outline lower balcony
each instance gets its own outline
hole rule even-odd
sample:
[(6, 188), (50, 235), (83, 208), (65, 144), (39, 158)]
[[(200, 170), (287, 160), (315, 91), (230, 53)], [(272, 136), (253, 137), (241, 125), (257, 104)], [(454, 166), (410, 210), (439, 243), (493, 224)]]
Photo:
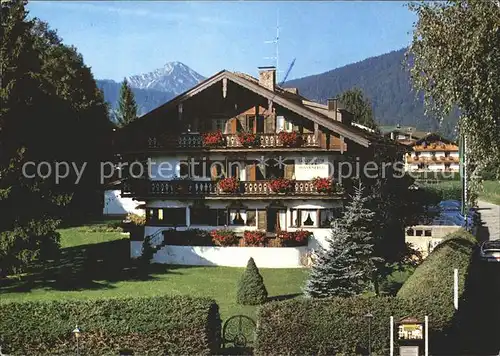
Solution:
[(154, 181), (140, 180), (124, 183), (122, 189), (123, 196), (132, 196), (140, 198), (155, 197), (183, 198), (196, 197), (202, 197), (208, 199), (237, 199), (242, 197), (249, 198), (261, 198), (284, 199), (310, 197), (327, 199), (343, 197), (345, 191), (340, 184), (333, 184), (329, 187), (319, 186), (314, 180), (296, 180), (278, 179), (276, 180), (243, 181), (234, 183), (228, 190), (224, 185), (221, 189), (221, 182), (213, 181)]

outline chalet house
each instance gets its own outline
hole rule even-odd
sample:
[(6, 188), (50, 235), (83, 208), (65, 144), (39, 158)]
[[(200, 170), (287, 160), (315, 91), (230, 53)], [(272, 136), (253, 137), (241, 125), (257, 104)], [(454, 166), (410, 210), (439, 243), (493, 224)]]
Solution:
[(409, 149), (405, 159), (405, 167), (406, 171), (417, 172), (459, 172), (459, 148), (456, 143), (435, 133), (419, 131), (412, 127), (403, 127), (399, 126), (393, 127), (383, 127), (382, 132), (385, 136), (402, 144), (407, 146)]
[[(276, 71), (274, 67), (260, 68), (258, 79), (248, 75), (224, 70), (203, 81), (193, 88), (143, 116), (117, 132), (117, 146), (124, 163), (153, 161), (148, 172), (138, 169), (128, 176), (122, 188), (122, 196), (145, 202), (146, 222), (143, 236), (131, 242), (131, 257), (138, 257), (141, 253), (142, 238), (149, 236), (157, 251), (154, 258), (157, 262), (189, 264), (220, 264), (244, 267), (251, 255), (261, 267), (292, 267), (300, 264), (304, 254), (320, 245), (325, 246), (325, 237), (330, 235), (330, 222), (340, 214), (348, 181), (342, 182), (335, 177), (336, 164), (357, 157), (369, 158), (381, 137), (351, 125), (352, 115), (333, 98), (325, 105), (310, 101), (299, 95), (296, 89), (279, 87), (276, 83)], [(312, 234), (300, 248), (277, 254), (272, 247), (226, 247), (223, 258), (215, 256), (212, 247), (196, 247), (182, 253), (170, 246), (165, 231), (181, 232), (194, 229), (208, 230), (221, 229), (233, 231), (241, 235), (245, 231), (260, 231), (271, 240), (282, 233), (306, 230)]]

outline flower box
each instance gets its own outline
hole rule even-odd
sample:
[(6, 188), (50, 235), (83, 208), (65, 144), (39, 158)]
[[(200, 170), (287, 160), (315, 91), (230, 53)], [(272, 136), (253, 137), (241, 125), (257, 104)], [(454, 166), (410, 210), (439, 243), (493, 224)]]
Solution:
[(284, 245), (290, 247), (307, 245), (308, 238), (313, 234), (309, 231), (305, 230), (297, 230), (292, 232), (282, 231), (278, 232), (278, 238), (281, 239)]
[(295, 147), (300, 146), (301, 142), (301, 137), (299, 136), (297, 132), (286, 132), (282, 131), (278, 133), (278, 137), (279, 141), (284, 145), (282, 146), (291, 147)]
[(233, 246), (238, 244), (239, 239), (236, 235), (234, 231), (229, 230), (225, 229), (219, 229), (215, 230), (211, 230), (210, 235), (214, 244), (218, 246)]
[(256, 135), (252, 133), (251, 133), (242, 132), (238, 133), (238, 139), (241, 145), (245, 147), (251, 147), (260, 145), (260, 138)]
[(214, 147), (221, 146), (224, 144), (224, 137), (221, 131), (215, 131), (217, 132), (212, 132), (203, 134), (203, 142), (204, 146)]
[(294, 185), (295, 181), (290, 179), (282, 178), (276, 178), (278, 179), (271, 180), (269, 183), (269, 187), (273, 192), (278, 193), (285, 193), (290, 192), (294, 190)]
[(332, 193), (334, 189), (333, 183), (332, 179), (328, 178), (323, 178), (317, 177), (312, 180), (312, 183), (314, 187), (318, 193)]
[(246, 246), (263, 246), (267, 239), (266, 233), (262, 231), (252, 231), (246, 230), (243, 235), (244, 241)]
[(238, 179), (234, 177), (228, 177), (230, 178), (225, 178), (221, 179), (218, 183), (218, 187), (221, 192), (226, 193), (235, 193), (239, 191), (240, 183)]

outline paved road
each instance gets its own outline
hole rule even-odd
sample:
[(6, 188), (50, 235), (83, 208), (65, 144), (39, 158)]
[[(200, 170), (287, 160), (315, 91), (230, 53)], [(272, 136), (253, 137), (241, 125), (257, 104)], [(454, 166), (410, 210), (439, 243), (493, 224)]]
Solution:
[(500, 239), (500, 206), (490, 203), (482, 201), (478, 201), (478, 206), (483, 226), (478, 232), (478, 236), (480, 240), (496, 240)]

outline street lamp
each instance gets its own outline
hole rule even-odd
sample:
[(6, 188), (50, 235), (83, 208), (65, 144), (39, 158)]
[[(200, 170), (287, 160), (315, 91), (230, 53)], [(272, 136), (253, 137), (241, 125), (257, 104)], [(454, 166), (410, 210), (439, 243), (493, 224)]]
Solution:
[(81, 331), (76, 324), (74, 331), (73, 329), (72, 333), (74, 334), (76, 340), (77, 350), (77, 355), (79, 355), (79, 339), (81, 332)]
[(368, 355), (371, 356), (371, 322), (373, 318), (373, 316), (370, 312), (367, 314), (363, 316), (368, 320)]

